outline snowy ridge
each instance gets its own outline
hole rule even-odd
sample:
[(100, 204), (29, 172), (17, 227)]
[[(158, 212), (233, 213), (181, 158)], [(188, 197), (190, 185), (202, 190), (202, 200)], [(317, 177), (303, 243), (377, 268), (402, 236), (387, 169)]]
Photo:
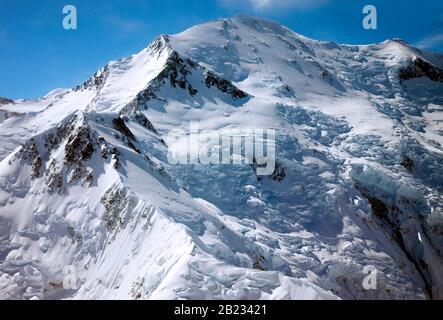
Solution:
[[(439, 55), (423, 52), (396, 39), (369, 46), (350, 46), (308, 39), (274, 22), (243, 16), (206, 23), (172, 36), (162, 35), (136, 55), (109, 63), (84, 83), (72, 90), (58, 89), (37, 100), (0, 101), (0, 299), (343, 299), (443, 299), (443, 195), (443, 81), (443, 59)], [(198, 121), (200, 130), (276, 128), (276, 170), (268, 177), (257, 176), (251, 165), (172, 165), (167, 161), (168, 152), (183, 152), (183, 147), (167, 139), (172, 129), (189, 130), (189, 122)], [(362, 284), (368, 265), (377, 269), (377, 287), (368, 291)], [(66, 266), (76, 271), (77, 286), (65, 287)]]

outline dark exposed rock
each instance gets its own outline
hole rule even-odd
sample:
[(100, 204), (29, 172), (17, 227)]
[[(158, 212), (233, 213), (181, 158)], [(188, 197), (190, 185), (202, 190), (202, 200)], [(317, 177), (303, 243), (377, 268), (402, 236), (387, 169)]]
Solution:
[(165, 35), (161, 35), (158, 37), (148, 46), (147, 51), (153, 50), (151, 51), (157, 52), (164, 48), (166, 44), (170, 41), (169, 36)]
[(124, 116), (123, 114), (122, 118), (124, 121), (131, 120), (132, 120), (144, 127), (152, 132), (157, 134), (158, 133), (154, 126), (144, 114), (138, 110), (136, 110), (131, 114), (127, 116)]
[(392, 239), (398, 246), (415, 268), (425, 284), (424, 289), (432, 300), (433, 294), (432, 288), (433, 286), (433, 280), (428, 266), (423, 258), (423, 252), (414, 250), (415, 245), (411, 242), (409, 232), (410, 228), (408, 227), (411, 220), (415, 219), (419, 224), (424, 225), (420, 220), (420, 211), (418, 208), (418, 201), (415, 199), (410, 199), (403, 196), (397, 196), (394, 203), (389, 205), (383, 200), (376, 197), (367, 189), (357, 182), (354, 187), (368, 200), (374, 214), (382, 223), (385, 228), (385, 232), (390, 235)]
[(68, 142), (65, 147), (65, 155), (64, 159), (66, 164), (71, 165), (81, 162), (82, 163), (90, 159), (95, 150), (94, 147), (95, 138), (92, 134), (89, 127), (83, 126), (73, 135), (69, 136)]
[(132, 149), (139, 154), (141, 154), (141, 152), (131, 141), (127, 141), (127, 145)]
[(367, 196), (367, 199), (371, 206), (373, 213), (378, 217), (382, 219), (387, 219), (388, 217), (388, 210), (386, 206), (383, 202), (378, 199), (374, 197)]
[[(157, 132), (154, 127), (145, 116), (141, 114), (140, 110), (146, 110), (150, 101), (154, 99), (165, 102), (165, 100), (158, 96), (163, 85), (168, 82), (173, 88), (177, 88), (187, 90), (191, 98), (199, 92), (189, 81), (189, 76), (194, 70), (198, 70), (204, 74), (204, 82), (208, 88), (215, 86), (223, 92), (229, 94), (235, 99), (242, 99), (249, 95), (237, 88), (230, 82), (217, 76), (195, 62), (191, 59), (181, 57), (177, 52), (173, 51), (168, 58), (163, 69), (156, 78), (151, 81), (147, 88), (142, 91), (122, 110), (121, 115), (135, 121), (144, 123), (153, 132)], [(136, 117), (142, 117), (145, 119), (136, 119)], [(161, 44), (152, 44), (156, 47)]]
[(410, 158), (412, 161), (407, 161), (402, 165), (407, 165), (411, 168), (410, 172), (414, 177), (418, 179), (428, 187), (438, 190), (440, 193), (443, 192), (443, 165), (442, 167), (443, 157), (437, 153), (429, 152), (418, 140), (409, 138), (402, 141), (400, 152), (400, 159), (396, 159), (400, 164), (405, 159)]
[(77, 118), (77, 116), (74, 116), (70, 121), (64, 124), (59, 126), (55, 131), (55, 132), (48, 133), (45, 138), (45, 147), (47, 152), (49, 153), (53, 150), (58, 148), (65, 139), (73, 132)]
[[(186, 76), (191, 72), (190, 68), (195, 68), (195, 64), (189, 59), (185, 61), (174, 51), (167, 60), (164, 68), (155, 79), (152, 80), (149, 86), (138, 94), (135, 99), (122, 110), (122, 115), (130, 116), (142, 109), (147, 109), (147, 103), (153, 99), (161, 100), (156, 94), (160, 89), (167, 79), (174, 88), (178, 83), (180, 87), (186, 88)], [(155, 47), (159, 45), (154, 42), (153, 45)]]
[(405, 167), (408, 171), (412, 172), (415, 166), (415, 164), (413, 160), (407, 156), (405, 156), (402, 161), (401, 164), (404, 168)]
[(400, 78), (403, 80), (409, 80), (417, 78), (426, 77), (433, 81), (443, 82), (443, 70), (442, 70), (428, 62), (420, 58), (416, 58), (411, 61), (409, 66), (405, 68), (400, 70)]
[[(88, 127), (81, 127), (76, 134), (73, 134), (76, 117), (73, 117), (70, 121), (60, 126), (51, 132), (42, 137), (45, 144), (40, 145), (40, 151), (37, 142), (33, 138), (24, 144), (18, 153), (18, 157), (28, 162), (31, 166), (31, 178), (34, 179), (40, 178), (41, 174), (41, 168), (44, 167), (44, 163), (49, 159), (52, 151), (59, 148), (62, 143), (67, 139), (69, 139), (65, 146), (65, 155), (64, 160), (68, 168), (73, 168), (73, 177), (80, 178), (84, 172), (85, 167), (84, 162), (91, 158), (94, 151), (94, 147), (95, 139), (92, 138)], [(53, 159), (44, 173), (46, 180), (48, 192), (52, 193), (57, 191), (59, 194), (63, 194), (63, 175), (57, 167), (56, 160)]]
[[(275, 162), (275, 168), (272, 174), (266, 177), (269, 179), (278, 182), (282, 182), (285, 178), (287, 174), (286, 170), (287, 170), (278, 160), (276, 161)], [(252, 167), (255, 173), (257, 172), (257, 168), (264, 167), (267, 165), (259, 165), (256, 160), (255, 156), (252, 160), (251, 168)], [(265, 177), (263, 176), (257, 176), (257, 181), (262, 181)]]
[(279, 161), (276, 161), (275, 164), (275, 169), (271, 176), (270, 177), (272, 180), (280, 182), (283, 181), (286, 176), (286, 169), (281, 165)]
[(73, 227), (72, 226), (68, 226), (67, 228), (67, 232), (69, 237), (72, 238), (75, 236), (75, 231)]
[[(45, 172), (46, 181), (48, 188), (48, 192), (52, 193), (57, 191), (61, 195), (64, 190), (64, 183), (70, 183), (81, 180), (82, 184), (90, 185), (94, 179), (93, 171), (87, 168), (86, 164), (93, 156), (96, 150), (100, 149), (102, 158), (108, 158), (109, 155), (113, 155), (118, 152), (111, 149), (103, 137), (98, 138), (96, 132), (92, 130), (86, 122), (84, 122), (76, 128), (76, 116), (70, 122), (58, 127), (55, 131), (48, 134), (44, 137), (45, 145), (44, 152), (33, 159), (33, 177), (38, 177), (39, 173), (44, 161), (50, 158), (51, 152), (64, 144), (64, 167), (60, 169), (56, 160), (53, 159)], [(35, 155), (36, 145), (34, 147), (31, 139), (27, 153)]]
[(42, 158), (38, 149), (36, 141), (33, 139), (31, 139), (28, 141), (23, 145), (18, 153), (18, 158), (22, 159), (31, 165), (31, 178), (34, 179), (38, 178), (40, 175), (40, 169), (42, 165)]
[(101, 202), (105, 208), (104, 218), (108, 231), (114, 231), (118, 226), (123, 224), (122, 215), (125, 211), (131, 210), (134, 206), (135, 200), (126, 188), (112, 188), (106, 192), (106, 194), (102, 197)]
[(391, 39), (393, 42), (396, 42), (403, 45), (409, 45), (408, 42), (401, 38), (395, 38)]
[(186, 76), (190, 74), (192, 69), (196, 69), (196, 64), (190, 59), (184, 59), (180, 57), (178, 53), (174, 51), (170, 55), (167, 60), (164, 68), (160, 74), (159, 74), (157, 79), (160, 81), (167, 79), (169, 79), (171, 86), (175, 87), (178, 85), (181, 89), (186, 89), (187, 80)]
[(32, 170), (31, 177), (32, 179), (36, 179), (40, 177), (40, 169), (42, 165), (42, 159), (40, 155), (38, 155), (35, 159), (32, 164)]
[(107, 145), (105, 140), (101, 137), (99, 140), (102, 146), (101, 151), (101, 157), (107, 160), (110, 155), (113, 162), (113, 165), (114, 169), (118, 170), (120, 166), (120, 162), (119, 157), (120, 153), (116, 147), (112, 147)]
[(91, 88), (95, 88), (98, 89), (102, 87), (109, 73), (109, 68), (107, 64), (105, 67), (95, 73), (91, 78), (86, 81), (81, 85), (74, 88), (74, 91), (78, 91)]
[(64, 162), (68, 169), (72, 172), (69, 183), (83, 179), (83, 183), (87, 182), (89, 184), (92, 180), (92, 172), (88, 171), (86, 167), (86, 162), (92, 158), (97, 148), (102, 144), (102, 153), (106, 147), (106, 143), (103, 138), (101, 143), (98, 142), (100, 141), (90, 127), (84, 124), (68, 137), (68, 141), (65, 146), (65, 151)]
[(126, 125), (124, 121), (121, 117), (119, 117), (114, 119), (113, 120), (113, 124), (115, 129), (121, 133), (130, 140), (134, 141), (136, 140), (135, 137), (128, 127)]
[(137, 96), (123, 111), (126, 114), (137, 111), (141, 109), (147, 109), (147, 104), (150, 100), (155, 99), (161, 100), (157, 97), (156, 93), (159, 88), (159, 84), (151, 84), (148, 88), (140, 92)]
[(285, 84), (280, 86), (279, 86), (277, 90), (278, 90), (279, 94), (283, 97), (293, 98), (297, 95), (295, 95), (295, 91), (289, 85)]
[(358, 191), (366, 198), (371, 206), (374, 215), (386, 222), (391, 223), (391, 221), (389, 215), (389, 210), (386, 204), (382, 201), (375, 197), (366, 189), (361, 185), (358, 183), (356, 183), (355, 186)]
[(39, 152), (36, 142), (32, 137), (30, 140), (25, 143), (22, 147), (19, 152), (19, 157), (25, 160), (29, 160), (33, 161), (40, 155)]
[(195, 96), (198, 92), (198, 90), (194, 88), (193, 88), (191, 84), (189, 84), (188, 87), (189, 94), (192, 96)]
[(1, 97), (0, 98), (0, 105), (13, 104), (14, 104), (16, 103), (12, 100), (7, 98)]
[(91, 158), (93, 153), (94, 153), (94, 148), (92, 144), (90, 143), (88, 143), (84, 148), (82, 151), (81, 155), (81, 159), (82, 159), (86, 160)]
[(265, 266), (267, 263), (265, 257), (261, 255), (257, 256), (254, 255), (254, 260), (252, 266), (253, 269), (258, 269), (256, 270), (265, 271), (269, 269)]
[[(62, 195), (65, 189), (65, 184), (69, 184), (80, 180), (83, 185), (90, 185), (94, 180), (94, 172), (87, 167), (87, 162), (93, 157), (95, 152), (99, 149), (101, 158), (107, 159), (112, 155), (113, 166), (117, 171), (120, 166), (119, 151), (114, 147), (108, 144), (106, 140), (102, 137), (98, 137), (96, 132), (84, 120), (81, 124), (77, 120), (78, 116), (74, 116), (70, 120), (65, 122), (41, 137), (37, 140), (44, 142), (40, 144), (33, 138), (26, 142), (18, 152), (16, 158), (27, 162), (31, 167), (31, 171), (30, 175), (32, 179), (38, 179), (43, 175), (49, 193), (57, 192)], [(59, 163), (52, 155), (57, 155), (61, 147), (64, 152), (63, 164)], [(124, 137), (130, 146), (139, 152), (128, 138)], [(125, 122), (121, 119), (116, 122), (120, 124)], [(51, 161), (49, 166), (45, 166), (47, 161)], [(124, 124), (124, 128), (128, 128)]]
[(84, 180), (84, 184), (85, 183), (89, 185), (93, 182), (94, 178), (92, 171), (88, 171), (88, 172)]
[(115, 148), (114, 147), (113, 158), (114, 163), (113, 165), (114, 169), (118, 170), (120, 167), (120, 160), (119, 156), (120, 152)]
[(72, 182), (80, 180), (81, 176), (82, 177), (84, 170), (85, 169), (81, 166), (75, 167), (72, 173), (71, 178), (69, 182)]
[(56, 173), (53, 173), (48, 176), (47, 181), (47, 188), (48, 192), (52, 194), (53, 193), (57, 191), (60, 195), (63, 194), (63, 180), (62, 176), (60, 172)]
[(126, 139), (126, 144), (132, 149), (141, 155), (141, 150), (137, 149), (133, 142), (137, 141), (136, 140), (135, 136), (133, 134), (130, 130), (126, 125), (124, 121), (121, 117), (120, 117), (113, 119), (113, 124), (115, 129), (119, 131)]
[(208, 71), (206, 74), (205, 79), (205, 85), (209, 88), (214, 86), (224, 93), (228, 93), (229, 94), (235, 99), (240, 99), (245, 98), (248, 96), (246, 93), (232, 85), (232, 83), (226, 80), (219, 77), (213, 73)]

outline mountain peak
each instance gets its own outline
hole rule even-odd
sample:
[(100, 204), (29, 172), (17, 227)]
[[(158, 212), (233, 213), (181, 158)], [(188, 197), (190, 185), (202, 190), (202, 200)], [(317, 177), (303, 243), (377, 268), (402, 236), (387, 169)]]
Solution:
[(15, 104), (14, 100), (3, 97), (0, 97), (0, 105), (13, 104)]

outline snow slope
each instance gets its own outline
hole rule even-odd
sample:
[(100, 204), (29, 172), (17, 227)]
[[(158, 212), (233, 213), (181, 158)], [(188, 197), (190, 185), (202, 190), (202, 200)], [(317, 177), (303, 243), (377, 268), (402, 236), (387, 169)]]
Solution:
[[(174, 36), (162, 36), (133, 56), (109, 63), (83, 84), (73, 89), (59, 89), (38, 100), (0, 101), (0, 299), (424, 299), (443, 299), (443, 146), (443, 58), (439, 55), (423, 52), (397, 39), (369, 46), (351, 46), (310, 40), (274, 22), (243, 16), (201, 24)], [(190, 132), (190, 122), (197, 122), (201, 131), (276, 129), (276, 168), (271, 176), (258, 176), (254, 165), (171, 164), (167, 155), (186, 152), (186, 141), (174, 141), (169, 134), (175, 130)], [(377, 270), (376, 288), (364, 288), (368, 268)], [(75, 272), (76, 282), (66, 283), (67, 273)], [(242, 150), (241, 141), (236, 141), (233, 150)]]

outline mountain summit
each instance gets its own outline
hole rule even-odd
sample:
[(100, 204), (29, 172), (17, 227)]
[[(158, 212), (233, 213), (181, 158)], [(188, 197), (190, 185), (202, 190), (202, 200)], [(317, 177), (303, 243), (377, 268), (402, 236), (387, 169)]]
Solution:
[[(176, 35), (162, 35), (137, 54), (107, 64), (84, 83), (72, 89), (56, 89), (40, 100), (0, 100), (0, 298), (8, 299), (442, 299), (443, 294), (443, 56), (421, 51), (397, 39), (362, 47), (310, 40), (274, 22), (243, 16), (204, 23)], [(171, 132), (189, 132), (193, 122), (204, 132), (275, 129), (275, 170), (269, 176), (258, 176), (256, 160), (252, 165), (194, 164), (172, 164), (168, 155), (187, 152), (187, 140), (175, 140)], [(242, 139), (233, 140), (233, 150), (242, 150)]]

